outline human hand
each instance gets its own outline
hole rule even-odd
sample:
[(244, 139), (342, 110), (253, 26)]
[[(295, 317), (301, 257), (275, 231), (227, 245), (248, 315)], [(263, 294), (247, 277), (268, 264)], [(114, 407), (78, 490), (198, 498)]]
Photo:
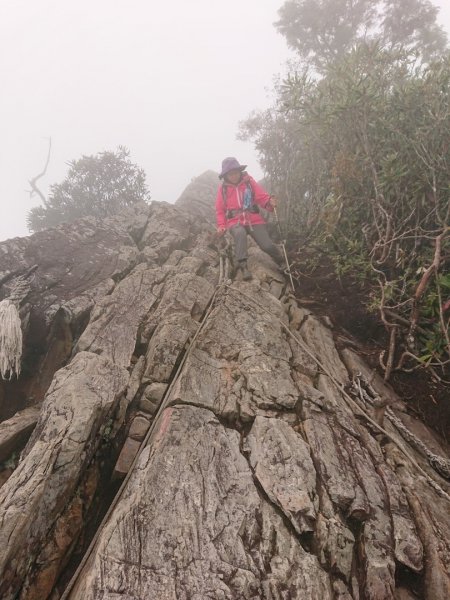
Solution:
[(218, 227), (217, 230), (218, 235), (221, 236), (225, 234), (226, 230), (226, 228), (224, 227)]
[(269, 204), (272, 208), (276, 208), (278, 205), (278, 199), (275, 197), (271, 197), (269, 201)]

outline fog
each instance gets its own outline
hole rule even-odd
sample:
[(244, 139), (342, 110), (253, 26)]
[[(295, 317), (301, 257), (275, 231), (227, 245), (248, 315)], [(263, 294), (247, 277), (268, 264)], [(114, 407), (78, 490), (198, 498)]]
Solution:
[[(0, 127), (2, 143), (0, 149), (0, 239), (27, 234), (25, 219), (29, 208), (39, 204), (38, 198), (30, 199), (28, 180), (41, 171), (46, 159), (48, 138), (52, 137), (52, 153), (46, 176), (38, 183), (43, 192), (48, 193), (48, 185), (65, 179), (67, 161), (124, 145), (131, 150), (131, 159), (145, 169), (152, 199), (174, 202), (190, 180), (208, 169), (218, 170), (223, 156), (236, 155), (258, 177), (262, 175), (253, 146), (236, 140), (238, 123), (254, 109), (262, 109), (270, 104), (273, 77), (282, 70), (289, 53), (284, 38), (272, 27), (283, 0), (228, 0), (224, 2), (205, 0), (154, 2), (143, 0), (79, 0), (75, 3), (64, 0), (0, 0), (0, 73), (2, 85), (0, 100)], [(439, 20), (449, 29), (450, 8), (445, 5)]]

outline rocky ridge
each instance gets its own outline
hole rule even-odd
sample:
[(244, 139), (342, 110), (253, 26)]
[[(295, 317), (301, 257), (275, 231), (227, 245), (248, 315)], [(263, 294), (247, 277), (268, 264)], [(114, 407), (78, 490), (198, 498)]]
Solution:
[[(271, 259), (252, 246), (248, 263), (255, 280), (218, 286), (220, 257), (209, 228), (213, 179), (210, 173), (200, 179), (197, 196), (194, 182), (176, 205), (153, 202), (101, 222), (89, 219), (0, 244), (0, 300), (9, 296), (17, 278), (34, 268), (20, 309), (25, 345), (20, 379), (0, 382), (0, 475), (0, 598), (40, 599), (66, 599), (137, 598), (194, 600), (217, 599), (409, 599), (446, 600), (450, 595), (450, 547), (449, 484), (387, 418), (378, 429), (376, 408), (355, 393), (351, 382), (365, 380), (380, 397), (388, 398), (393, 412), (436, 454), (445, 458), (447, 450), (431, 431), (407, 415), (405, 406), (350, 348), (337, 350), (330, 325), (296, 302)], [(117, 493), (101, 528), (98, 523)], [(87, 544), (94, 535), (94, 544), (86, 556)], [(126, 484), (117, 495), (118, 485), (126, 476)], [(78, 564), (77, 578), (67, 585)]]

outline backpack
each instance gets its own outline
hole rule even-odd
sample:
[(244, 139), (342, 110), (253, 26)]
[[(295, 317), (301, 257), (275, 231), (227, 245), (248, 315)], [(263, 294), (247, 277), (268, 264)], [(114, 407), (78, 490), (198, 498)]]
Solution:
[(246, 189), (244, 193), (243, 201), (243, 205), (242, 209), (231, 210), (227, 210), (226, 205), (227, 198), (226, 189), (226, 183), (222, 183), (222, 193), (223, 203), (225, 215), (227, 219), (232, 218), (238, 212), (248, 211), (249, 212), (255, 213), (259, 212), (259, 208), (257, 204), (255, 204), (254, 197), (254, 191), (252, 186), (250, 180), (246, 180)]

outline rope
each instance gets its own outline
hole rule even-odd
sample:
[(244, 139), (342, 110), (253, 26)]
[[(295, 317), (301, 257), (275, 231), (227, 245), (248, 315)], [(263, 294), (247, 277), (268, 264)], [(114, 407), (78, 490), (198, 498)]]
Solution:
[(173, 378), (164, 395), (164, 397), (148, 431), (140, 446), (127, 474), (124, 479), (118, 491), (101, 522), (88, 548), (70, 581), (69, 582), (60, 600), (67, 600), (70, 593), (93, 551), (101, 533), (111, 515), (121, 498), (143, 451), (147, 446), (155, 430), (155, 428), (160, 416), (166, 408), (167, 402), (171, 392), (178, 379), (186, 361), (193, 349), (196, 341), (208, 320), (213, 309), (219, 292), (224, 287), (219, 283), (215, 289), (200, 325), (192, 339), (189, 347), (183, 357)]
[(311, 351), (288, 327), (282, 320), (260, 304), (250, 296), (241, 290), (227, 285), (228, 289), (241, 295), (257, 306), (265, 313), (278, 320), (281, 326), (296, 342), (316, 363), (326, 376), (327, 375), (340, 391), (347, 403), (353, 411), (364, 417), (367, 421), (381, 433), (383, 433), (390, 441), (394, 443), (437, 493), (450, 502), (450, 495), (420, 467), (416, 461), (406, 449), (381, 426), (368, 415), (354, 400), (346, 391), (341, 383), (326, 369), (322, 363)]
[[(404, 423), (398, 418), (390, 407), (386, 405), (386, 415), (389, 420), (400, 432), (405, 439), (425, 456), (430, 464), (438, 474), (446, 479), (450, 480), (450, 461), (441, 456), (435, 454), (427, 447), (425, 443), (406, 427)], [(380, 396), (361, 374), (356, 376), (358, 388), (358, 393), (362, 400), (370, 405), (380, 400)], [(362, 388), (360, 381), (363, 382), (368, 391)]]
[(219, 259), (219, 286), (222, 282), (224, 277), (224, 258), (221, 253)]
[(219, 279), (218, 284), (219, 286), (227, 282), (228, 282), (229, 276), (230, 264), (229, 253), (231, 246), (230, 240), (225, 237), (222, 237), (222, 241), (225, 242), (223, 246), (217, 249), (219, 254)]
[(276, 207), (274, 205), (274, 212), (281, 240), (281, 245), (283, 253), (287, 268), (286, 271), (290, 279), (292, 293), (295, 289), (291, 269), (286, 250), (285, 243), (285, 238), (284, 240), (279, 219)]
[(423, 452), (430, 464), (439, 475), (448, 480), (450, 480), (450, 461), (430, 451), (428, 447), (412, 432), (407, 428), (404, 424), (394, 413), (388, 406), (386, 412), (387, 417), (409, 442)]
[(161, 415), (166, 408), (170, 394), (179, 377), (187, 359), (195, 346), (195, 342), (208, 321), (217, 299), (219, 291), (226, 288), (232, 292), (244, 297), (258, 307), (272, 318), (276, 319), (289, 336), (293, 338), (296, 342), (316, 363), (323, 372), (337, 387), (353, 410), (361, 415), (374, 427), (392, 441), (411, 462), (438, 494), (450, 502), (450, 496), (420, 467), (412, 456), (382, 427), (363, 411), (345, 390), (338, 380), (326, 369), (322, 363), (310, 350), (288, 327), (280, 318), (260, 304), (253, 298), (241, 290), (228, 284), (224, 276), (227, 270), (224, 266), (227, 260), (224, 252), (220, 257), (220, 278), (201, 323), (194, 336), (189, 347), (184, 355), (172, 380), (165, 394), (160, 406), (144, 439), (141, 444), (128, 472), (123, 481), (118, 491), (101, 522), (87, 550), (60, 599), (67, 600), (69, 595), (92, 553), (107, 522), (119, 502), (132, 475), (142, 453), (149, 443), (155, 431), (156, 425)]

